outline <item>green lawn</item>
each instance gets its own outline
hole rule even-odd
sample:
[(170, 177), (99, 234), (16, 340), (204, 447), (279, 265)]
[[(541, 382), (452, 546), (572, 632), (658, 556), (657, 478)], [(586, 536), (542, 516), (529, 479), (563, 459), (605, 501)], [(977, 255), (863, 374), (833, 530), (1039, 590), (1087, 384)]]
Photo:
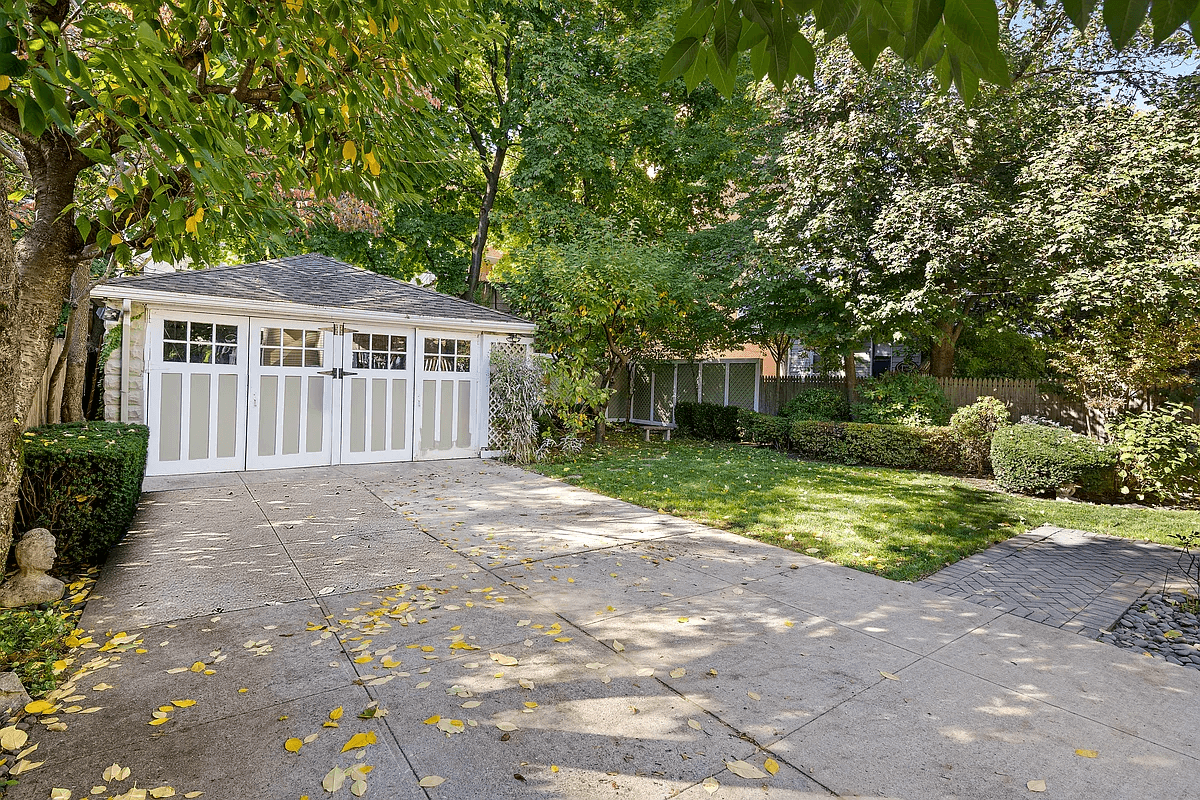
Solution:
[(1200, 529), (1200, 512), (1155, 510), (1040, 500), (984, 490), (952, 477), (912, 471), (800, 461), (775, 451), (735, 444), (682, 441), (644, 443), (621, 437), (576, 456), (533, 466), (539, 472), (607, 495), (894, 579), (916, 580), (999, 541), (1043, 523), (1173, 545), (1168, 534)]

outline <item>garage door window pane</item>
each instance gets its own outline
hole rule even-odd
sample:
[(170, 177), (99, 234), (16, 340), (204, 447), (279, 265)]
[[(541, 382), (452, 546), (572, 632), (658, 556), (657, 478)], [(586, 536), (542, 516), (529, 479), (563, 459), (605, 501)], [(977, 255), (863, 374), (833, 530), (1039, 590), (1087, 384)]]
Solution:
[(180, 343), (168, 342), (164, 342), (163, 349), (163, 362), (186, 362), (187, 359), (186, 355), (187, 345)]
[(470, 372), (470, 340), (440, 339), (427, 339), (425, 345), (426, 358), (424, 367), (429, 371), (454, 372)]
[(190, 354), (189, 361), (192, 363), (200, 363), (207, 364), (212, 363), (212, 345), (204, 345), (194, 344), (190, 346)]
[(187, 323), (184, 321), (178, 321), (168, 320), (164, 322), (164, 340), (183, 341), (187, 340)]
[(216, 344), (236, 345), (238, 341), (238, 330), (237, 326), (231, 325), (222, 325), (218, 324), (216, 327), (216, 336), (215, 340)]
[(235, 365), (237, 361), (236, 355), (237, 351), (235, 346), (219, 345), (213, 348), (213, 363), (228, 365)]
[(263, 328), (260, 335), (260, 364), (264, 366), (307, 367), (323, 367), (323, 333), (319, 330)]

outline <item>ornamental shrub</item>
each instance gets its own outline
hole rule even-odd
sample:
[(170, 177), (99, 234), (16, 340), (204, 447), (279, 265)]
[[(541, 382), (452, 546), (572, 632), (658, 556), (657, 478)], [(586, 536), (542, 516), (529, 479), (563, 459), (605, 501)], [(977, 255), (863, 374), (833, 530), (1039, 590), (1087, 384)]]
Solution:
[(794, 420), (801, 419), (833, 421), (846, 421), (850, 420), (849, 405), (843, 392), (829, 387), (815, 387), (806, 389), (785, 403), (780, 410), (780, 416)]
[(1019, 424), (999, 429), (993, 437), (991, 455), (996, 483), (1007, 490), (1034, 495), (1050, 493), (1061, 487), (1073, 484), (1077, 486), (1076, 494), (1087, 499), (1102, 500), (1110, 499), (1116, 495), (1116, 471), (1119, 453), (1116, 447), (1103, 445), (1082, 435), (1065, 430), (1036, 425)]
[(975, 403), (958, 409), (950, 419), (950, 427), (954, 434), (960, 441), (964, 455), (969, 459), (976, 474), (983, 475), (990, 466), (989, 458), (993, 436), (1000, 428), (1011, 424), (1011, 418), (1006, 406), (994, 396), (978, 397)]
[(739, 409), (738, 418), (739, 433), (741, 441), (764, 445), (769, 445), (779, 449), (786, 449), (788, 445), (791, 422), (788, 418), (764, 414), (744, 409)]
[(852, 415), (856, 422), (918, 426), (945, 426), (950, 418), (952, 407), (942, 388), (934, 377), (904, 373), (889, 373), (876, 379), (865, 381), (860, 384), (859, 393), (860, 401), (853, 406)]
[(708, 403), (680, 402), (675, 405), (674, 416), (676, 427), (680, 434), (699, 438), (723, 441), (738, 441), (738, 413), (740, 409), (736, 406), (725, 406)]
[(791, 450), (804, 457), (842, 463), (954, 472), (964, 470), (966, 463), (959, 442), (949, 428), (826, 422), (811, 420), (797, 420), (792, 423), (789, 434)]
[(45, 425), (24, 434), (24, 469), (16, 513), (16, 525), (20, 530), (47, 527), (57, 539), (58, 564), (101, 563), (110, 549), (126, 532), (135, 512), (146, 464), (148, 429), (142, 425), (91, 421), (79, 423)]
[(55, 662), (68, 650), (65, 641), (72, 630), (61, 612), (53, 607), (47, 609), (27, 608), (0, 610), (0, 671), (12, 671), (16, 673), (29, 694), (35, 697), (55, 688), (57, 682), (54, 671)]
[(1173, 402), (1153, 410), (1128, 416), (1114, 427), (1114, 442), (1120, 451), (1121, 463), (1118, 474), (1123, 483), (1122, 494), (1134, 493), (1140, 500), (1150, 496), (1161, 501), (1176, 502), (1200, 490), (1200, 425), (1189, 424), (1192, 408)]

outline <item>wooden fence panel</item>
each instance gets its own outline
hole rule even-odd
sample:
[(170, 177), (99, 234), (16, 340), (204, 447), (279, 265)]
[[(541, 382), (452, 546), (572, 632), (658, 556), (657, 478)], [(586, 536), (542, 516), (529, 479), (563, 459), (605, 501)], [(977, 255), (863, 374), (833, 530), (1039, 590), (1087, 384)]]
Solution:
[[(1087, 408), (1083, 402), (1042, 391), (1036, 381), (1022, 380), (977, 378), (944, 378), (938, 380), (955, 410), (975, 402), (979, 397), (994, 396), (1006, 405), (1014, 422), (1025, 416), (1037, 416), (1049, 419), (1083, 433), (1102, 438), (1106, 434), (1104, 416), (1094, 409)], [(789, 377), (777, 379), (764, 376), (762, 380), (760, 408), (764, 413), (776, 414), (787, 401), (809, 388), (820, 386), (842, 389), (842, 378), (810, 377)], [(1126, 409), (1133, 412), (1153, 409), (1166, 401), (1162, 396), (1152, 394), (1133, 398)], [(1200, 403), (1194, 403), (1192, 422), (1200, 425)]]

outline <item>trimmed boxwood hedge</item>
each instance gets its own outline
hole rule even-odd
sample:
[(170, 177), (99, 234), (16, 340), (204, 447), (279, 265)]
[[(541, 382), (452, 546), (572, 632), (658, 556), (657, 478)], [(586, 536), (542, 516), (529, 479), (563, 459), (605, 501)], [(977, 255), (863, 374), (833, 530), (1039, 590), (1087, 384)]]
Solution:
[(735, 406), (724, 406), (710, 403), (678, 402), (675, 407), (674, 416), (678, 432), (683, 435), (725, 441), (738, 441), (738, 413), (740, 409)]
[(790, 439), (790, 429), (792, 421), (788, 418), (759, 413), (741, 408), (738, 414), (738, 428), (741, 441), (764, 445), (768, 445), (784, 450), (788, 448)]
[(145, 470), (149, 429), (142, 425), (90, 421), (86, 422), (43, 426), (24, 433), (24, 468), (16, 518), (19, 531), (45, 526), (57, 538), (58, 564), (98, 563), (103, 561), (109, 550), (127, 531), (135, 511)]
[(801, 456), (844, 463), (956, 472), (964, 471), (967, 467), (960, 442), (948, 428), (855, 423), (843, 423), (800, 420), (793, 422), (789, 434), (791, 449)]
[(993, 436), (991, 457), (996, 483), (1006, 490), (1035, 495), (1048, 493), (1068, 484), (1077, 484), (1076, 495), (1087, 499), (1110, 500), (1118, 496), (1117, 484), (1118, 450), (1114, 447), (1100, 444), (1084, 436), (1064, 429), (1030, 424), (1018, 424), (1000, 429)]

